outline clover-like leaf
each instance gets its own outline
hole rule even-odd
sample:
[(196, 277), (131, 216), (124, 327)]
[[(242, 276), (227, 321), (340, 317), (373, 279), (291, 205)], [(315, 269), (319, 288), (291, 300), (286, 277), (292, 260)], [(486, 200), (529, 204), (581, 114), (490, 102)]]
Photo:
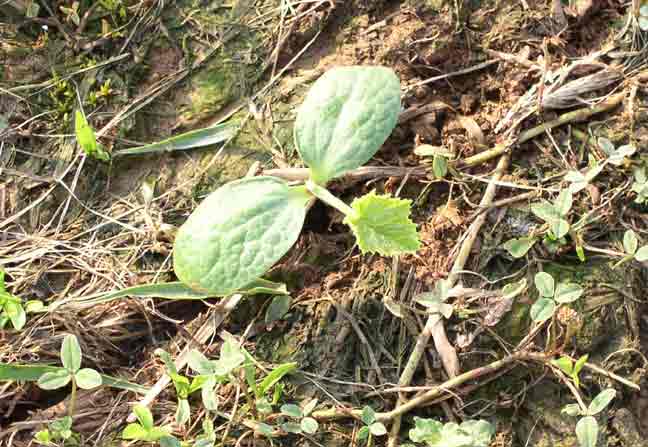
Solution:
[(368, 194), (354, 200), (351, 206), (356, 213), (345, 217), (344, 222), (351, 227), (357, 239), (358, 245), (363, 253), (375, 252), (385, 256), (414, 252), (420, 248), (420, 242), (416, 227), (409, 217), (411, 201), (391, 197), (387, 195), (378, 195), (373, 191)]
[(598, 424), (595, 418), (591, 416), (586, 416), (579, 420), (576, 426), (576, 433), (577, 437), (580, 447), (595, 447), (597, 443), (598, 435)]
[(298, 405), (292, 404), (285, 404), (280, 407), (280, 412), (284, 415), (295, 418), (301, 418), (303, 414), (301, 409)]
[(567, 189), (561, 191), (554, 204), (554, 206), (559, 215), (563, 217), (567, 215), (571, 209), (573, 200), (571, 191)]
[(543, 200), (538, 203), (531, 205), (531, 209), (532, 213), (542, 220), (546, 222), (552, 222), (560, 218), (560, 214), (553, 204), (545, 200)]
[(196, 209), (178, 231), (174, 246), (174, 270), (179, 279), (193, 289), (223, 295), (229, 294), (248, 285), (261, 276), (290, 249), (299, 235), (305, 218), (306, 206), (311, 197), (303, 188), (292, 188), (284, 181), (276, 177), (262, 177), (248, 178), (228, 183), (209, 195)]
[(524, 256), (537, 241), (536, 238), (526, 237), (524, 238), (512, 239), (503, 244), (502, 247), (509, 252), (509, 254), (515, 258), (520, 258)]
[(579, 285), (575, 283), (565, 282), (560, 282), (556, 288), (554, 299), (559, 303), (569, 303), (575, 301), (582, 296), (583, 292), (583, 288)]
[(441, 422), (431, 419), (416, 417), (414, 417), (415, 427), (409, 431), (409, 437), (412, 442), (424, 442), (429, 445), (433, 445), (441, 441), (442, 437), (443, 424)]
[(471, 447), (488, 447), (495, 433), (495, 427), (487, 421), (483, 420), (467, 420), (461, 423), (460, 428), (463, 431), (469, 434), (472, 439)]
[(636, 150), (635, 146), (631, 145), (623, 145), (613, 151), (608, 158), (608, 162), (616, 166), (620, 166), (623, 162), (624, 158), (632, 156)]
[(638, 240), (636, 235), (633, 230), (627, 230), (624, 234), (623, 242), (623, 246), (626, 253), (633, 256), (636, 252), (638, 247)]
[(392, 70), (384, 67), (339, 67), (328, 71), (314, 83), (298, 111), (294, 129), (296, 146), (305, 164), (310, 168), (312, 181), (321, 184), (348, 171), (361, 166), (373, 156), (391, 133), (396, 124), (400, 110), (400, 81)]
[(616, 390), (609, 388), (602, 391), (593, 399), (588, 408), (588, 415), (593, 416), (599, 413), (605, 409), (614, 398), (616, 395)]
[(640, 262), (643, 262), (648, 261), (648, 246), (642, 246), (634, 255), (634, 259)]
[(102, 384), (102, 378), (100, 374), (96, 371), (90, 368), (83, 368), (76, 372), (74, 376), (78, 386), (83, 389), (89, 390), (97, 387)]
[(369, 426), (370, 433), (374, 436), (382, 436), (386, 434), (387, 432), (386, 428), (384, 424), (380, 422), (375, 422)]
[(306, 417), (301, 420), (300, 424), (301, 430), (305, 433), (309, 434), (313, 434), (317, 432), (319, 426), (318, 422), (314, 419), (310, 417)]
[(545, 321), (550, 318), (553, 314), (555, 309), (555, 303), (552, 299), (546, 298), (541, 298), (532, 305), (530, 312), (531, 318), (536, 322), (541, 322)]
[(562, 219), (557, 219), (550, 222), (550, 229), (555, 238), (559, 239), (563, 237), (568, 233), (570, 228), (569, 224), (566, 220)]
[(78, 371), (81, 365), (82, 354), (81, 353), (81, 348), (75, 335), (67, 334), (64, 338), (61, 348), (61, 353), (60, 353), (62, 364), (70, 373), (74, 373)]
[(542, 297), (553, 297), (555, 289), (554, 280), (552, 276), (548, 273), (544, 272), (539, 272), (535, 275), (534, 280), (535, 286)]
[(39, 378), (37, 383), (40, 388), (46, 390), (52, 390), (61, 388), (67, 385), (71, 381), (71, 377), (70, 373), (66, 370), (61, 370), (52, 372), (48, 372), (44, 374)]

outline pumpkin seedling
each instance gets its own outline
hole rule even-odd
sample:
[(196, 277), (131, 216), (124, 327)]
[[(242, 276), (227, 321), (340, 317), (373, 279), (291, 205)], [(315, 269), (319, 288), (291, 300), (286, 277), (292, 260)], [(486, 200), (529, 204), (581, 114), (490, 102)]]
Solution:
[(310, 434), (315, 434), (320, 426), (316, 420), (309, 416), (317, 404), (317, 399), (313, 399), (309, 403), (305, 405), (303, 409), (294, 404), (283, 404), (280, 409), (281, 414), (295, 421), (283, 422), (280, 427), (286, 432), (299, 434), (303, 433)]
[(582, 416), (577, 423), (576, 428), (576, 434), (580, 447), (595, 447), (597, 443), (599, 429), (597, 420), (594, 416), (604, 410), (614, 398), (617, 392), (613, 389), (609, 388), (602, 391), (595, 397), (587, 408), (583, 408), (578, 404), (570, 404), (565, 406), (561, 412), (570, 416)]
[(386, 428), (384, 424), (376, 420), (375, 410), (368, 406), (364, 406), (361, 416), (361, 421), (365, 424), (358, 432), (357, 438), (360, 440), (367, 440), (367, 445), (371, 445), (373, 436), (374, 437), (384, 436), (387, 432)]
[(459, 424), (451, 422), (444, 424), (436, 420), (417, 417), (414, 417), (415, 427), (409, 431), (409, 437), (411, 441), (418, 443), (423, 443), (429, 447), (488, 447), (495, 432), (493, 425), (486, 421), (482, 420), (467, 420)]
[(48, 372), (44, 374), (39, 378), (37, 383), (39, 387), (45, 390), (52, 390), (64, 387), (71, 382), (72, 386), (70, 399), (70, 403), (68, 409), (68, 416), (72, 417), (75, 403), (77, 387), (88, 390), (98, 387), (102, 384), (102, 377), (98, 372), (90, 368), (85, 368), (81, 369), (82, 355), (81, 348), (75, 335), (69, 334), (64, 337), (61, 348), (60, 355), (63, 369), (53, 372)]
[(530, 312), (531, 318), (536, 322), (542, 322), (552, 317), (558, 304), (564, 304), (573, 302), (580, 298), (583, 293), (582, 287), (576, 283), (562, 282), (555, 286), (554, 278), (549, 274), (545, 272), (540, 272), (535, 275), (534, 281), (537, 290), (538, 290), (540, 297), (532, 306)]
[(357, 199), (349, 206), (326, 189), (327, 182), (363, 165), (376, 153), (395, 127), (400, 109), (400, 82), (392, 70), (382, 67), (344, 67), (330, 70), (314, 83), (298, 112), (294, 131), (297, 150), (311, 173), (305, 185), (293, 186), (278, 178), (264, 176), (239, 180), (226, 184), (209, 195), (188, 218), (178, 231), (174, 246), (174, 270), (179, 279), (192, 289), (223, 295), (240, 290), (259, 278), (291, 248), (301, 232), (309, 203), (316, 197), (344, 214), (344, 222), (351, 227), (361, 252), (375, 252), (387, 256), (414, 252), (421, 246), (415, 225), (409, 218), (410, 201), (372, 193)]
[(147, 442), (159, 442), (161, 447), (180, 447), (180, 443), (176, 438), (171, 435), (172, 431), (170, 426), (155, 427), (152, 412), (146, 406), (140, 405), (136, 405), (133, 410), (139, 422), (128, 424), (122, 432), (122, 438), (128, 440), (137, 440)]

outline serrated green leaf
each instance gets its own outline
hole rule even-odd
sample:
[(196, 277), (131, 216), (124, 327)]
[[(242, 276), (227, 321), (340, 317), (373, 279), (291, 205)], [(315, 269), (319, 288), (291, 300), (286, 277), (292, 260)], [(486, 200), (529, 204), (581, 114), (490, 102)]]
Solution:
[(576, 426), (576, 433), (579, 444), (580, 447), (596, 447), (598, 436), (598, 424), (595, 418), (591, 416), (586, 416), (579, 420)]
[(285, 181), (272, 177), (261, 176), (231, 182), (215, 191), (204, 200), (179, 229), (174, 246), (174, 270), (179, 279), (193, 289), (226, 295), (246, 286), (261, 276), (291, 248), (299, 235), (305, 218), (306, 206), (311, 196), (303, 189), (291, 188)]
[(400, 83), (393, 70), (383, 67), (339, 67), (328, 71), (314, 83), (298, 111), (294, 129), (296, 146), (302, 158), (311, 171), (312, 180), (321, 184), (348, 171), (363, 165), (376, 153), (395, 127), (400, 110)]
[(526, 255), (530, 248), (538, 241), (534, 238), (520, 238), (516, 239), (512, 239), (503, 244), (502, 247), (509, 252), (509, 254), (515, 258), (520, 258)]
[(553, 297), (555, 288), (554, 281), (553, 277), (549, 274), (545, 272), (538, 272), (534, 278), (534, 282), (537, 289), (541, 297)]
[(52, 390), (64, 387), (71, 381), (71, 377), (70, 373), (66, 370), (60, 370), (55, 372), (48, 372), (44, 374), (39, 378), (37, 383), (40, 388), (46, 390)]
[(102, 385), (102, 378), (100, 374), (96, 371), (90, 368), (84, 368), (76, 372), (74, 376), (78, 386), (82, 389), (90, 390)]
[(643, 262), (648, 261), (648, 246), (644, 246), (640, 248), (639, 248), (637, 252), (635, 254), (633, 258), (639, 262)]
[(354, 200), (351, 206), (356, 214), (346, 216), (343, 222), (351, 227), (356, 237), (360, 248), (363, 253), (375, 252), (385, 256), (416, 252), (420, 247), (420, 242), (416, 227), (409, 217), (411, 201), (391, 197), (387, 195), (378, 195), (374, 191)]
[(554, 360), (553, 359), (552, 364), (556, 365), (558, 368), (568, 375), (571, 376), (573, 372), (573, 363), (571, 359), (567, 357), (562, 357)]
[(581, 297), (584, 292), (583, 288), (579, 285), (575, 283), (563, 282), (559, 283), (556, 289), (554, 297), (555, 301), (559, 303), (569, 303), (575, 301)]
[(555, 309), (555, 303), (552, 299), (546, 298), (541, 298), (532, 305), (530, 312), (531, 318), (536, 322), (542, 322), (552, 317), (553, 313)]
[(623, 243), (624, 249), (627, 254), (632, 255), (636, 253), (638, 246), (638, 240), (636, 235), (633, 230), (627, 230), (624, 234)]
[(74, 373), (80, 369), (82, 357), (81, 348), (75, 335), (67, 334), (64, 338), (61, 348), (60, 356), (63, 365), (70, 373)]
[(376, 421), (375, 412), (371, 407), (367, 406), (365, 406), (362, 411), (361, 418), (362, 421), (368, 426), (375, 422)]
[(588, 408), (588, 415), (593, 416), (599, 413), (605, 409), (610, 403), (616, 395), (616, 390), (609, 388), (602, 391), (593, 399)]

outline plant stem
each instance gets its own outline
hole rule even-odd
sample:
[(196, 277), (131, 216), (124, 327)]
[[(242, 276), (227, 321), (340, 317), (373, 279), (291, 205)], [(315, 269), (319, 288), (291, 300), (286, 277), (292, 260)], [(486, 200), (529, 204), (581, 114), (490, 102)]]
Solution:
[(68, 408), (68, 415), (71, 419), (73, 416), (75, 403), (77, 391), (77, 386), (75, 377), (72, 374), (72, 385), (70, 398), (70, 402)]
[(338, 198), (331, 193), (325, 188), (317, 184), (310, 180), (306, 180), (306, 187), (312, 194), (325, 203), (331, 206), (341, 212), (348, 217), (352, 217), (356, 214), (355, 210)]

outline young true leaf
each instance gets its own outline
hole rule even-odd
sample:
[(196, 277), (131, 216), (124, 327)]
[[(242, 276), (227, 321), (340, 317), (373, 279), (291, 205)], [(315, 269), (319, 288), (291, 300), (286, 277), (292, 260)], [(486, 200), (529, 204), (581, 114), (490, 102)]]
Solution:
[(58, 371), (45, 373), (39, 378), (37, 383), (40, 388), (46, 390), (52, 390), (61, 388), (65, 386), (70, 382), (72, 378), (70, 374), (67, 370), (60, 370)]
[(577, 438), (579, 442), (580, 447), (595, 447), (597, 443), (598, 433), (598, 424), (595, 418), (591, 416), (586, 416), (579, 420), (576, 426), (576, 432)]
[(409, 218), (411, 201), (391, 197), (387, 195), (377, 195), (374, 191), (354, 200), (351, 206), (356, 213), (347, 215), (343, 222), (351, 227), (357, 239), (359, 247), (363, 253), (376, 252), (382, 255), (387, 256), (403, 253), (412, 253), (419, 249), (420, 243), (415, 224)]
[(369, 437), (370, 431), (369, 426), (362, 426), (358, 432), (357, 439), (359, 440), (363, 440)]
[(72, 374), (76, 373), (80, 369), (82, 356), (80, 347), (76, 336), (69, 334), (64, 338), (61, 348), (61, 360), (64, 367)]
[(559, 303), (569, 303), (575, 301), (582, 296), (583, 292), (582, 287), (577, 284), (573, 283), (559, 283), (556, 289), (554, 297), (555, 301)]
[(509, 252), (509, 254), (515, 258), (520, 258), (524, 256), (537, 241), (535, 238), (528, 237), (526, 238), (512, 239), (506, 242), (502, 247)]
[(573, 374), (578, 375), (587, 361), (588, 359), (588, 354), (582, 356), (575, 362)]
[(614, 398), (616, 395), (616, 390), (610, 388), (602, 391), (593, 399), (588, 408), (588, 415), (593, 416), (599, 413), (605, 409)]
[(94, 132), (84, 115), (80, 110), (77, 110), (75, 114), (75, 130), (77, 141), (79, 145), (87, 155), (103, 161), (109, 161), (109, 154), (104, 151), (97, 142)]
[(305, 218), (306, 206), (311, 196), (303, 189), (289, 187), (285, 181), (272, 177), (261, 176), (231, 182), (212, 193), (200, 204), (178, 231), (174, 246), (174, 263), (175, 273), (182, 282), (195, 289), (225, 295), (245, 287), (261, 276), (290, 249), (299, 235)]
[(541, 322), (545, 321), (550, 318), (553, 314), (555, 309), (555, 303), (552, 299), (548, 298), (541, 298), (532, 305), (530, 312), (531, 318), (536, 322)]
[(312, 180), (323, 185), (329, 180), (364, 164), (374, 155), (395, 127), (400, 109), (400, 82), (393, 71), (384, 67), (342, 67), (330, 70), (318, 79), (311, 88), (298, 112), (294, 130), (296, 146), (306, 165), (310, 168)]
[(623, 240), (623, 244), (625, 252), (630, 255), (634, 255), (636, 253), (638, 246), (638, 240), (636, 235), (633, 230), (629, 230), (625, 232)]
[(6, 301), (4, 305), (4, 312), (9, 319), (10, 319), (15, 330), (20, 330), (23, 328), (26, 323), (26, 313), (23, 307), (19, 301), (13, 301), (10, 296)]
[(150, 431), (154, 427), (154, 423), (152, 414), (150, 410), (146, 406), (142, 405), (135, 405), (133, 410), (140, 424), (146, 431)]
[(369, 426), (376, 421), (375, 411), (370, 407), (366, 405), (363, 409), (361, 416), (361, 420), (365, 423), (365, 425)]
[(552, 361), (553, 364), (557, 366), (565, 373), (570, 376), (572, 375), (573, 371), (573, 362), (567, 357), (562, 357), (560, 358)]
[(125, 439), (142, 440), (146, 438), (148, 433), (141, 425), (136, 423), (131, 423), (133, 424), (128, 424), (125, 428), (122, 433), (122, 438)]
[(435, 155), (433, 158), (433, 171), (436, 178), (443, 178), (446, 176), (448, 169), (448, 160), (442, 155)]
[(554, 281), (553, 277), (549, 274), (545, 272), (539, 272), (535, 275), (534, 280), (535, 286), (542, 297), (553, 297), (554, 293)]
[(179, 399), (178, 402), (175, 415), (175, 420), (178, 425), (184, 425), (190, 421), (190, 407), (189, 403), (187, 399)]

